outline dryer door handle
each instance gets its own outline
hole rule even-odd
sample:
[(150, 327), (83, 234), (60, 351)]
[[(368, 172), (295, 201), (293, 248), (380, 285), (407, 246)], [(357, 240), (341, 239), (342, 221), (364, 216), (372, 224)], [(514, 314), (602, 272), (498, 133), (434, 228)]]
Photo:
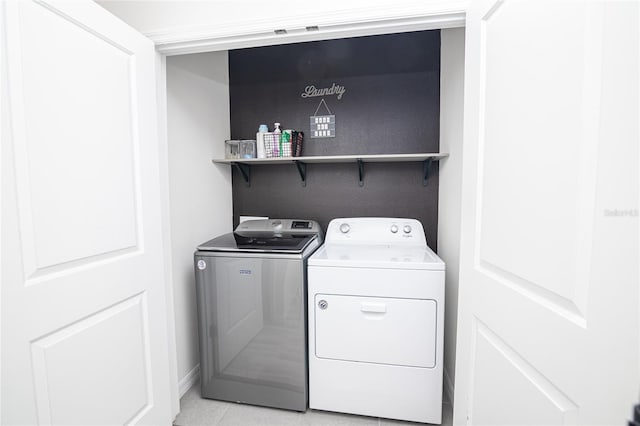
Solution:
[(361, 302), (361, 310), (362, 312), (371, 313), (386, 313), (386, 304), (380, 303)]

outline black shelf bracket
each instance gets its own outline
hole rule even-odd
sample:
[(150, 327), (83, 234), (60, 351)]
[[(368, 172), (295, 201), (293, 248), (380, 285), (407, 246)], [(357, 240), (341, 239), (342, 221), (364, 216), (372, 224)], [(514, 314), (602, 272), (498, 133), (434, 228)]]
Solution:
[(306, 174), (307, 164), (301, 161), (294, 161), (298, 170), (299, 174), (300, 174), (301, 182), (302, 187), (306, 187)]
[(359, 176), (359, 186), (362, 187), (364, 186), (364, 180), (363, 182), (364, 174), (364, 163), (362, 159), (357, 159), (358, 170)]
[(429, 171), (433, 162), (433, 158), (427, 158), (427, 159), (423, 161), (423, 186), (427, 186), (428, 184)]
[(233, 162), (232, 165), (236, 167), (236, 168), (241, 174), (245, 182), (247, 187), (251, 186), (250, 178), (251, 174), (251, 166), (247, 164), (243, 163)]

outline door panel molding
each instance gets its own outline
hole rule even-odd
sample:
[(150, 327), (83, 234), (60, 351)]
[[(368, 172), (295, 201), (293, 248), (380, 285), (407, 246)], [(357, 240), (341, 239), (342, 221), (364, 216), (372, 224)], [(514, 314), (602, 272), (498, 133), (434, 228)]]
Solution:
[(93, 268), (97, 269), (119, 261), (126, 261), (127, 259), (142, 255), (144, 252), (139, 246), (133, 246), (72, 260), (45, 267), (38, 268), (28, 275), (26, 275), (25, 283), (25, 287), (40, 284), (58, 279), (65, 276), (85, 271)]
[[(135, 418), (141, 418), (153, 405), (153, 397), (151, 379), (151, 360), (147, 302), (145, 293), (140, 293), (35, 339), (30, 342), (38, 420), (43, 424), (61, 424), (73, 422), (73, 417), (67, 417), (75, 412), (72, 407), (82, 405), (77, 392), (83, 389), (76, 389), (77, 383), (84, 383), (85, 376), (92, 374), (91, 369), (98, 371), (105, 367), (94, 358), (97, 354), (95, 345), (82, 344), (69, 350), (69, 346), (74, 346), (74, 338), (82, 343), (86, 343), (86, 333), (95, 331), (105, 334), (105, 341), (98, 342), (100, 351), (118, 348), (120, 352), (105, 354), (103, 361), (123, 362), (125, 354), (127, 363), (142, 364), (134, 373), (142, 373), (138, 380), (128, 384), (128, 389), (123, 389), (118, 395), (130, 395), (133, 387), (138, 387), (138, 402), (132, 408), (131, 415), (117, 420), (126, 420), (126, 424), (135, 423)], [(122, 347), (123, 341), (118, 334), (112, 334), (108, 328), (113, 321), (126, 321), (130, 333), (136, 333), (131, 343), (140, 345), (129, 349), (133, 352), (126, 352), (128, 348)], [(63, 366), (62, 372), (55, 369), (62, 354), (55, 354), (56, 349), (66, 357), (75, 358), (77, 370), (70, 371)], [(131, 400), (114, 403), (115, 395), (108, 392), (111, 396), (106, 403), (94, 395), (86, 396), (93, 400), (100, 400), (97, 405), (115, 408), (124, 405), (131, 405)], [(57, 391), (65, 380), (71, 380), (73, 384), (65, 383), (72, 395), (57, 394), (55, 389), (51, 389), (51, 381), (57, 381)], [(135, 380), (135, 376), (127, 374), (120, 380)], [(100, 383), (104, 386), (117, 384), (113, 383)], [(102, 394), (101, 389), (96, 389), (98, 395)], [(65, 417), (60, 418), (60, 411)], [(55, 405), (62, 403), (63, 407)], [(136, 361), (135, 355), (140, 356)]]
[[(562, 419), (562, 424), (567, 425), (577, 424), (578, 418), (578, 405), (573, 401), (547, 378), (485, 324), (474, 316), (472, 337), (474, 344), (472, 354), (470, 371), (471, 375), (469, 395), (474, 395), (477, 376), (476, 362), (477, 360), (479, 343), (483, 342), (494, 351), (494, 355), (498, 356), (508, 363), (520, 377), (532, 386), (540, 398), (548, 401), (554, 408)], [(477, 424), (474, 420), (474, 403), (478, 400), (472, 397), (469, 401), (471, 409), (470, 424)], [(506, 372), (494, 369), (488, 374), (497, 377)], [(512, 392), (514, 389), (496, 389), (496, 392)], [(487, 368), (486, 361), (481, 368)], [(525, 414), (524, 418), (531, 421)], [(528, 401), (523, 404), (533, 403)], [(497, 360), (499, 366), (501, 360)]]
[(545, 307), (582, 328), (586, 328), (586, 318), (576, 303), (572, 300), (561, 296), (541, 286), (527, 280), (484, 260), (480, 260), (475, 268), (479, 273), (484, 275), (489, 279), (499, 283), (512, 290), (528, 298), (535, 303)]
[(46, 9), (78, 27), (99, 38), (103, 41), (111, 45), (129, 55), (133, 55), (134, 52), (110, 38), (81, 22), (59, 8), (54, 6), (54, 2), (48, 2), (41, 0), (30, 0), (34, 3)]
[[(23, 62), (25, 52), (21, 49), (25, 43), (20, 41), (28, 29), (24, 28), (20, 19), (12, 19), (7, 21), (7, 37), (14, 42), (7, 43), (8, 73), (10, 88), (8, 95), (11, 109), (16, 184), (17, 188), (25, 285), (32, 285), (46, 281), (67, 269), (71, 270), (82, 269), (95, 262), (102, 263), (110, 257), (120, 260), (124, 256), (143, 250), (142, 207), (140, 196), (139, 136), (137, 111), (139, 107), (137, 99), (136, 66), (133, 52), (99, 32), (92, 29), (50, 4), (42, 2), (36, 2), (23, 5), (35, 9), (40, 7), (58, 18), (62, 19), (126, 55), (128, 59), (126, 64), (129, 81), (129, 95), (126, 101), (129, 105), (129, 147), (117, 155), (126, 155), (131, 164), (131, 180), (129, 189), (132, 203), (132, 211), (129, 220), (131, 226), (130, 235), (115, 245), (100, 247), (99, 243), (92, 249), (88, 247), (84, 253), (78, 252), (54, 261), (43, 260), (39, 254), (36, 227), (50, 227), (55, 224), (45, 225), (37, 217), (49, 212), (34, 212), (34, 193), (40, 192), (39, 198), (47, 197), (46, 191), (38, 191), (36, 187), (38, 179), (33, 179), (32, 173), (43, 173), (33, 161), (33, 156), (41, 156), (45, 154), (30, 150), (27, 121), (25, 84), (35, 84), (25, 80), (23, 69), (28, 63)], [(6, 5), (13, 16), (20, 17), (21, 11), (17, 4), (11, 2)], [(100, 159), (87, 157), (76, 160), (83, 162), (100, 161)], [(45, 201), (45, 205), (53, 202), (57, 204), (65, 203), (65, 199)], [(127, 185), (126, 181), (120, 183), (120, 190), (125, 189)], [(47, 247), (57, 245), (52, 241), (45, 241)], [(47, 158), (35, 162), (46, 162)], [(118, 164), (112, 164), (114, 170)], [(30, 62), (35, 59), (29, 56)], [(55, 138), (55, 134), (48, 136)], [(83, 176), (76, 176), (81, 180)]]
[[(500, 7), (504, 4), (505, 0), (495, 0), (495, 1), (492, 6), (490, 6), (488, 10), (481, 19), (482, 30), (482, 36), (484, 37), (486, 33), (486, 29), (483, 27), (485, 27), (487, 22), (496, 12)], [(482, 43), (483, 47), (486, 44)]]
[[(475, 230), (476, 236), (474, 255), (474, 266), (476, 270), (543, 305), (581, 327), (586, 328), (589, 279), (595, 211), (597, 156), (600, 110), (600, 87), (602, 63), (602, 5), (590, 3), (585, 14), (582, 44), (584, 51), (584, 71), (582, 89), (581, 120), (582, 130), (580, 148), (574, 153), (579, 159), (577, 168), (579, 193), (573, 206), (578, 219), (573, 225), (572, 236), (570, 241), (572, 262), (563, 265), (566, 275), (572, 278), (561, 288), (550, 288), (542, 281), (534, 280), (524, 271), (520, 272), (515, 264), (500, 264), (495, 256), (484, 254), (483, 245), (486, 241), (483, 230), (485, 195), (487, 159), (487, 95), (487, 59), (488, 25), (500, 16), (499, 11), (504, 9), (504, 4), (513, 3), (505, 0), (490, 2), (480, 22), (480, 40), (479, 51), (480, 77), (478, 113), (479, 119), (476, 191), (477, 195)], [(542, 164), (545, 157), (561, 154), (552, 152), (539, 152)], [(503, 246), (506, 253), (516, 249), (518, 238), (513, 236), (514, 247)], [(530, 173), (534, 181), (536, 174), (544, 173), (543, 169), (530, 168)], [(545, 260), (541, 257), (535, 260), (543, 264)], [(491, 187), (497, 187), (494, 179)], [(499, 116), (490, 119), (499, 120)], [(568, 164), (572, 158), (567, 157)]]

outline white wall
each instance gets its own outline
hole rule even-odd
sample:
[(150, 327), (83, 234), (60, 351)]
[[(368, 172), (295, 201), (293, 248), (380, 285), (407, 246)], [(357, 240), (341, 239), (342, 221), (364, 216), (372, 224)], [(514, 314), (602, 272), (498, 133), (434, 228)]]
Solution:
[(193, 264), (193, 253), (197, 245), (220, 234), (232, 231), (232, 209), (231, 180), (229, 166), (212, 164), (211, 158), (224, 158), (224, 141), (230, 137), (228, 56), (227, 51), (170, 57), (166, 58), (167, 82), (168, 159), (171, 253), (172, 263), (171, 267), (174, 295), (178, 379), (181, 394), (189, 388), (197, 378), (199, 361)]
[(416, 10), (428, 10), (432, 13), (445, 12), (455, 9), (464, 11), (469, 0), (348, 0), (325, 0), (321, 3), (309, 1), (287, 0), (202, 0), (198, 1), (152, 0), (135, 1), (129, 0), (98, 0), (99, 4), (144, 34), (149, 36), (178, 31), (196, 31), (208, 27), (230, 27), (241, 28), (245, 32), (250, 32), (245, 25), (250, 20), (255, 30), (267, 28), (288, 28), (292, 25), (297, 28), (303, 28), (307, 25), (321, 25), (326, 22), (342, 23), (345, 15), (364, 17), (405, 16)]
[(464, 79), (464, 42), (465, 32), (464, 28), (441, 30), (441, 98), (440, 121), (440, 151), (451, 155), (440, 162), (439, 174), (438, 239), (438, 254), (446, 264), (445, 343), (445, 392), (452, 402), (455, 370), (458, 289), (461, 192), (462, 162)]

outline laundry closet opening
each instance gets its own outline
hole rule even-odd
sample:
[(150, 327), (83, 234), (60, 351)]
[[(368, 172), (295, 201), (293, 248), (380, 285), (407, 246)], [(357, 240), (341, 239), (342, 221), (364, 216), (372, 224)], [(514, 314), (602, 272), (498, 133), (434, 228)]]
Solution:
[[(172, 270), (175, 303), (178, 374), (182, 393), (198, 379), (198, 348), (192, 254), (198, 244), (217, 235), (229, 232), (238, 224), (240, 215), (313, 219), (324, 227), (335, 217), (403, 217), (419, 219), (424, 227), (428, 245), (447, 263), (447, 280), (445, 332), (445, 396), (452, 392), (455, 346), (461, 161), (464, 46), (464, 29), (457, 28), (300, 43), (167, 57), (167, 124)], [(438, 153), (448, 153), (450, 157), (431, 165), (425, 186), (423, 162), (366, 162), (361, 170), (356, 163), (307, 163), (305, 186), (294, 163), (251, 165), (249, 184), (240, 171), (226, 164), (212, 164), (212, 159), (225, 157), (225, 139), (255, 139), (260, 124), (266, 124), (271, 132), (278, 121), (282, 128), (304, 132), (302, 156)], [(332, 116), (333, 134), (314, 135), (312, 126), (314, 116)]]

